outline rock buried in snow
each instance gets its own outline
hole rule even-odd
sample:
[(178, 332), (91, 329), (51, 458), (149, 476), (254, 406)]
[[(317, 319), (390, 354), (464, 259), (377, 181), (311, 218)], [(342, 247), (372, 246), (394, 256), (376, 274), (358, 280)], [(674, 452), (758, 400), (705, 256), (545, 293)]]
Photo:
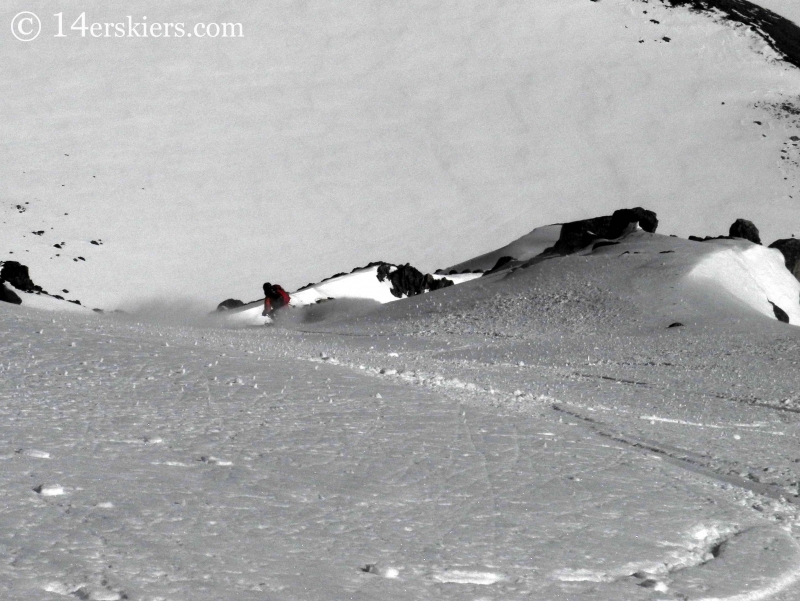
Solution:
[(241, 307), (245, 305), (245, 304), (242, 300), (230, 298), (223, 301), (217, 306), (216, 311), (220, 312)]
[[(487, 271), (482, 274), (486, 276), (496, 272), (504, 268), (511, 266), (512, 263), (516, 261), (514, 257), (506, 255), (499, 258), (493, 267)], [(519, 261), (516, 262), (519, 264)]]
[(800, 281), (800, 239), (792, 238), (774, 241), (769, 247), (778, 249), (783, 254), (786, 268)]
[(767, 301), (772, 305), (775, 316), (778, 320), (784, 323), (790, 323), (789, 317), (787, 313), (774, 303), (771, 301)]
[(642, 230), (652, 233), (656, 231), (658, 223), (656, 213), (640, 207), (636, 207), (632, 209), (621, 209), (616, 211), (610, 216), (604, 216), (563, 224), (561, 230), (559, 238), (555, 245), (545, 250), (541, 256), (568, 255), (587, 247), (594, 242), (602, 239), (613, 240), (635, 230), (637, 224)]
[(392, 286), (390, 291), (392, 295), (398, 298), (405, 296), (413, 296), (451, 286), (455, 283), (447, 278), (435, 278), (430, 274), (424, 274), (409, 264), (398, 266), (387, 263), (381, 263), (377, 271), (377, 279), (381, 282), (387, 279), (391, 282)]
[(41, 291), (41, 287), (36, 286), (31, 280), (28, 267), (16, 261), (6, 261), (0, 271), (0, 282), (7, 282), (19, 290), (31, 293)]
[(399, 575), (399, 569), (392, 567), (380, 567), (375, 564), (368, 564), (361, 568), (360, 568), (362, 572), (382, 576), (389, 579), (396, 579)]
[(683, 327), (684, 325), (683, 323), (679, 322), (673, 322), (667, 327), (670, 328), (674, 328)]
[(0, 282), (0, 301), (12, 304), (18, 305), (22, 304), (21, 298), (12, 290), (7, 287), (4, 283)]
[(65, 494), (64, 488), (61, 486), (56, 484), (54, 485), (40, 485), (34, 488), (33, 491), (43, 496), (60, 496)]
[(640, 207), (636, 207), (632, 209), (619, 209), (612, 214), (611, 225), (613, 231), (611, 233), (618, 231), (620, 236), (629, 224), (638, 222), (639, 226), (643, 230), (650, 233), (655, 233), (658, 225), (658, 220), (655, 212)]
[(761, 244), (759, 232), (757, 227), (751, 221), (739, 218), (730, 227), (729, 232), (729, 236), (737, 238), (744, 238), (756, 244)]

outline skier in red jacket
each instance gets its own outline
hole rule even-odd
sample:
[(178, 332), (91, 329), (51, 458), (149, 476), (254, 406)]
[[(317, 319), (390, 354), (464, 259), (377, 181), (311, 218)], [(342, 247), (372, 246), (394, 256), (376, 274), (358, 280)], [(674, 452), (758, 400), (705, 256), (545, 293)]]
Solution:
[(274, 285), (268, 282), (263, 285), (263, 290), (265, 294), (263, 316), (272, 316), (275, 311), (288, 305), (290, 301), (290, 295), (279, 285)]

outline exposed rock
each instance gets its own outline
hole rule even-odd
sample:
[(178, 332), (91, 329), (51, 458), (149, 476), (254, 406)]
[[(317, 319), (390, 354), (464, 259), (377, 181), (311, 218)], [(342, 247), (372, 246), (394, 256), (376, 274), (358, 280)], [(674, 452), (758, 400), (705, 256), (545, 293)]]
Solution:
[(670, 6), (683, 6), (698, 12), (704, 12), (716, 21), (728, 21), (734, 24), (743, 24), (749, 28), (782, 56), (784, 60), (800, 68), (800, 28), (792, 21), (754, 3), (746, 0), (665, 0)]
[[(487, 276), (497, 272), (501, 270), (521, 264), (522, 262), (517, 260), (511, 256), (503, 256), (498, 259), (493, 267), (487, 271), (483, 272), (483, 276)], [(475, 270), (475, 272), (479, 272), (479, 270)]]
[(430, 274), (424, 275), (418, 270), (408, 264), (397, 266), (387, 263), (383, 263), (378, 266), (377, 277), (379, 281), (389, 280), (392, 285), (390, 292), (398, 298), (417, 295), (429, 290), (435, 290), (454, 285), (453, 281), (446, 278), (436, 279)]
[(20, 297), (12, 290), (7, 287), (4, 283), (0, 283), (0, 301), (4, 302), (18, 305), (22, 304)]
[(499, 269), (511, 262), (515, 260), (513, 256), (504, 256), (500, 257), (490, 271), (494, 271)]
[(30, 277), (28, 267), (15, 261), (6, 261), (0, 271), (0, 282), (7, 282), (19, 290), (26, 292), (32, 293), (37, 291), (42, 292), (41, 287), (35, 286)]
[(790, 323), (789, 317), (787, 313), (774, 303), (772, 301), (768, 301), (772, 305), (775, 316), (779, 321), (786, 323)]
[(784, 257), (786, 268), (800, 281), (800, 240), (794, 238), (777, 240), (769, 246), (780, 250)]
[(743, 238), (757, 244), (761, 244), (761, 242), (758, 229), (751, 221), (739, 218), (730, 226), (729, 235), (730, 237)]
[(586, 247), (599, 238), (608, 238), (611, 228), (611, 216), (600, 217), (563, 224), (559, 239), (555, 245), (545, 250), (542, 255), (568, 255)]
[(631, 209), (622, 209), (615, 211), (612, 215), (612, 221), (611, 226), (613, 231), (609, 237), (614, 238), (622, 235), (624, 229), (631, 223), (638, 223), (642, 230), (651, 233), (655, 233), (658, 225), (658, 220), (655, 212), (638, 207)]
[(679, 322), (673, 322), (667, 327), (670, 328), (674, 328), (683, 327), (684, 325), (683, 323)]
[(231, 298), (221, 302), (217, 307), (216, 311), (220, 312), (229, 310), (244, 306), (245, 304), (243, 301), (236, 299)]
[(687, 238), (691, 241), (695, 241), (702, 242), (718, 240), (728, 240), (735, 238), (732, 236), (726, 236), (722, 235), (718, 236), (710, 236), (700, 237), (691, 235)]
[(541, 256), (566, 255), (571, 254), (588, 246), (599, 239), (614, 240), (634, 230), (637, 223), (644, 231), (652, 233), (656, 231), (658, 222), (655, 212), (638, 207), (631, 209), (621, 209), (616, 211), (610, 216), (605, 216), (563, 224), (559, 239), (556, 244), (543, 252)]

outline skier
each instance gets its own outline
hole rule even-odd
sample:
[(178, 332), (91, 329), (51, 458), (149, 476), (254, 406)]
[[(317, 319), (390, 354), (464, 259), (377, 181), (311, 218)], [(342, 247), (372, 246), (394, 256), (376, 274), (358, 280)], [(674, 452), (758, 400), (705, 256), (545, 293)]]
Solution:
[(272, 302), (273, 288), (271, 283), (267, 282), (263, 284), (264, 300), (264, 308), (262, 312), (262, 316), (271, 316), (273, 311)]
[(263, 289), (265, 297), (264, 302), (264, 309), (261, 316), (272, 316), (276, 310), (288, 305), (290, 301), (290, 295), (279, 285), (274, 285), (268, 282), (263, 284)]
[(273, 285), (273, 289), (276, 295), (272, 302), (274, 308), (278, 309), (289, 305), (290, 301), (290, 296), (288, 292), (281, 286), (276, 284), (277, 285)]

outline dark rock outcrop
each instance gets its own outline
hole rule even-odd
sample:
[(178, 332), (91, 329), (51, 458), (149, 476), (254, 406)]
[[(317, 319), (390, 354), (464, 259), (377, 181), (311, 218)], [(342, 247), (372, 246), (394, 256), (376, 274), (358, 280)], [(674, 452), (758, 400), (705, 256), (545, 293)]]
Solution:
[(704, 242), (708, 241), (721, 240), (728, 240), (735, 238), (731, 236), (710, 236), (700, 237), (691, 235), (687, 238), (691, 241)]
[(768, 301), (772, 306), (775, 317), (780, 321), (784, 323), (791, 323), (788, 314), (782, 309), (774, 303), (772, 301)]
[(28, 267), (15, 261), (6, 261), (0, 271), (0, 282), (7, 282), (19, 290), (31, 293), (38, 292), (42, 292), (41, 287), (35, 285), (30, 278)]
[(651, 233), (655, 233), (658, 225), (658, 220), (655, 212), (640, 207), (636, 207), (632, 209), (621, 209), (616, 211), (612, 214), (611, 225), (612, 229), (610, 238), (620, 237), (629, 224), (634, 223), (638, 223), (642, 230)]
[(694, 11), (706, 13), (715, 20), (727, 21), (751, 27), (755, 34), (760, 36), (771, 47), (783, 56), (784, 60), (800, 68), (800, 27), (790, 20), (747, 0), (665, 0), (670, 6), (684, 6)]
[[(5, 261), (0, 272), (0, 301), (10, 302), (16, 304), (22, 304), (21, 298), (14, 291), (3, 284), (7, 283), (16, 289), (28, 293), (32, 293), (44, 295), (60, 300), (66, 300), (62, 296), (55, 294), (50, 294), (40, 286), (33, 283), (30, 277), (28, 267), (16, 261)], [(81, 305), (80, 300), (69, 300), (72, 304)]]
[(494, 266), (490, 269), (486, 271), (482, 272), (479, 270), (475, 270), (475, 273), (480, 273), (484, 276), (488, 276), (502, 270), (517, 266), (523, 263), (511, 256), (501, 256), (496, 262)]
[(778, 249), (783, 254), (786, 268), (800, 281), (800, 239), (791, 238), (778, 240), (772, 243), (769, 247)]
[(746, 239), (756, 244), (761, 244), (761, 240), (757, 228), (751, 221), (739, 218), (730, 226), (729, 233), (730, 237)]
[(624, 235), (637, 224), (645, 231), (652, 233), (656, 231), (658, 222), (655, 212), (638, 207), (631, 209), (621, 209), (616, 211), (610, 216), (605, 216), (563, 224), (559, 238), (555, 245), (545, 250), (541, 256), (567, 255), (578, 251), (601, 239), (615, 239)]
[(0, 301), (4, 302), (18, 305), (22, 304), (20, 297), (12, 290), (7, 287), (4, 283), (0, 282)]
[(421, 294), (427, 291), (439, 289), (454, 285), (453, 281), (446, 278), (437, 279), (430, 274), (425, 275), (417, 269), (408, 264), (397, 266), (387, 263), (383, 263), (378, 266), (377, 275), (378, 280), (382, 282), (388, 279), (392, 285), (390, 291), (395, 297), (412, 296)]
[(220, 312), (241, 307), (245, 305), (245, 303), (238, 299), (233, 299), (231, 298), (221, 302), (217, 307), (216, 311)]
[(497, 261), (490, 271), (494, 271), (500, 269), (509, 263), (515, 260), (513, 256), (501, 256)]

